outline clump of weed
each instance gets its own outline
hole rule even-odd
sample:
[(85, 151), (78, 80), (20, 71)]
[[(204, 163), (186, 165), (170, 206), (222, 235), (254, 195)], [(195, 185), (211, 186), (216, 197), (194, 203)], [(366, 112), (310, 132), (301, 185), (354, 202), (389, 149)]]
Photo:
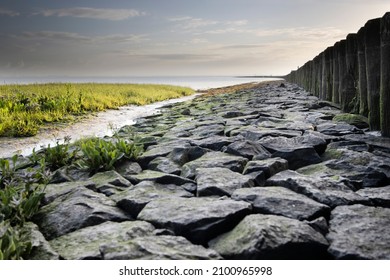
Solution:
[(17, 170), (17, 156), (14, 156), (11, 161), (4, 159), (0, 159), (0, 171), (1, 173), (0, 182), (0, 259), (21, 259), (30, 252), (31, 246), (31, 242), (27, 240), (21, 235), (20, 230), (26, 221), (30, 220), (40, 207), (40, 203), (44, 195), (44, 190), (49, 181), (49, 177), (44, 159), (40, 160), (39, 167), (35, 169), (31, 168), (24, 170)]
[(83, 169), (90, 171), (92, 173), (96, 173), (100, 171), (106, 171), (114, 169), (115, 164), (119, 161), (124, 158), (132, 159), (136, 159), (143, 151), (143, 147), (131, 141), (127, 141), (122, 139), (117, 139), (113, 141), (107, 141), (103, 139), (99, 138), (92, 138), (79, 142), (82, 154), (81, 159), (78, 163), (78, 166)]
[(44, 194), (44, 187), (48, 184), (50, 175), (47, 171), (45, 162), (41, 159), (40, 166), (36, 169), (31, 168), (21, 171), (17, 171), (12, 167), (13, 171), (9, 171), (10, 164), (8, 160), (2, 159), (0, 164), (1, 169), (0, 194), (0, 221), (4, 220), (8, 220), (12, 226), (17, 225), (23, 225), (25, 221), (31, 218), (37, 211), (41, 200)]
[(0, 260), (18, 260), (23, 259), (23, 256), (28, 254), (31, 250), (32, 246), (31, 242), (23, 240), (20, 233), (20, 230), (11, 226), (8, 221), (0, 221)]
[(69, 148), (70, 146), (69, 145), (71, 138), (68, 136), (64, 138), (64, 143), (60, 144), (58, 139), (56, 140), (56, 144), (52, 148), (49, 143), (48, 147), (44, 150), (44, 157), (47, 164), (51, 170), (55, 170), (62, 167), (72, 163), (76, 158), (77, 154), (79, 150), (77, 148), (72, 150), (71, 152)]

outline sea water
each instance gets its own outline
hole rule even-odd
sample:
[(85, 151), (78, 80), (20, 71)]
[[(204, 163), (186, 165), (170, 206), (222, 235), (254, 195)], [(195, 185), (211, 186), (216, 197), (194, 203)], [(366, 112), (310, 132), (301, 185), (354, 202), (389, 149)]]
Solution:
[(228, 86), (245, 83), (266, 81), (269, 80), (276, 80), (280, 79), (276, 77), (275, 78), (269, 77), (265, 78), (259, 77), (218, 76), (146, 76), (114, 77), (72, 77), (64, 76), (60, 77), (54, 76), (48, 76), (46, 77), (0, 77), (0, 82), (3, 84), (20, 84), (43, 83), (122, 83), (149, 84), (165, 84), (189, 87), (195, 90), (204, 90), (208, 89)]

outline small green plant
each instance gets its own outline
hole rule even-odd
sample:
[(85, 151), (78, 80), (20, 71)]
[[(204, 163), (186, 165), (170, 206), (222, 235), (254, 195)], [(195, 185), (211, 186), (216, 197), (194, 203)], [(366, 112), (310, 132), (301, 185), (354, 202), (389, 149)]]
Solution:
[(11, 136), (18, 137), (26, 137), (33, 136), (37, 134), (39, 130), (39, 126), (37, 122), (27, 117), (24, 119), (15, 119), (13, 122), (13, 128), (11, 131)]
[(34, 147), (31, 154), (28, 158), (28, 159), (31, 164), (35, 165), (42, 159), (42, 155), (38, 153), (37, 153), (35, 148)]
[(11, 159), (11, 164), (9, 160), (5, 159), (0, 159), (0, 175), (1, 173), (0, 182), (0, 189), (5, 186), (5, 184), (13, 180), (14, 177), (16, 172), (16, 164), (18, 156), (16, 155), (14, 155)]
[(115, 144), (116, 148), (122, 153), (123, 153), (126, 158), (131, 159), (136, 159), (142, 154), (143, 150), (143, 145), (139, 144), (138, 144), (135, 142), (129, 142), (125, 140), (121, 139), (117, 139), (117, 141)]
[(117, 126), (110, 122), (108, 125), (108, 128), (111, 132), (113, 136), (113, 137), (117, 137), (118, 136), (118, 132), (119, 130)]
[(33, 183), (37, 183), (46, 186), (50, 181), (52, 173), (50, 171), (47, 167), (47, 166), (46, 162), (44, 158), (42, 158), (38, 160), (39, 167), (35, 169), (30, 168), (28, 169), (24, 176), (24, 177), (28, 179), (24, 181), (32, 181)]
[(111, 142), (106, 141), (102, 139), (97, 138), (93, 138), (81, 142), (81, 150), (83, 154), (81, 161), (78, 163), (79, 167), (89, 170), (91, 173), (95, 173), (99, 171), (113, 170), (114, 164), (124, 156), (124, 154), (114, 147), (116, 146)]
[(137, 145), (131, 142), (128, 142), (122, 139), (118, 139), (114, 142), (108, 141), (98, 138), (92, 138), (80, 142), (79, 144), (81, 147), (82, 156), (80, 161), (78, 163), (78, 167), (89, 170), (92, 174), (101, 171), (105, 171), (114, 169), (114, 165), (123, 158), (133, 159), (137, 157), (142, 153), (143, 149), (141, 145)]
[(23, 255), (28, 255), (31, 250), (32, 246), (31, 242), (21, 240), (20, 234), (18, 230), (13, 227), (6, 221), (0, 221), (0, 260), (18, 260), (23, 259)]
[(13, 156), (11, 164), (9, 160), (3, 159), (0, 162), (1, 169), (0, 186), (0, 260), (5, 259), (22, 259), (24, 255), (29, 253), (31, 248), (31, 242), (22, 240), (23, 236), (19, 231), (23, 226), (25, 222), (29, 220), (39, 209), (40, 203), (44, 195), (44, 190), (49, 181), (50, 175), (47, 170), (44, 159), (40, 160), (38, 168), (34, 169), (30, 168), (26, 170), (18, 170), (16, 164), (17, 160), (17, 156)]
[(46, 149), (45, 148), (44, 155), (45, 161), (51, 170), (55, 170), (71, 163), (75, 160), (78, 152), (78, 149), (74, 149), (71, 153), (69, 149), (69, 144), (71, 139), (69, 136), (64, 138), (64, 143), (62, 144), (59, 143), (59, 140), (56, 141), (56, 145), (52, 147), (51, 148), (50, 143)]
[(123, 153), (126, 158), (131, 159), (136, 159), (140, 156), (139, 155), (143, 153), (144, 147), (142, 143), (140, 138), (133, 128), (133, 127), (129, 126), (125, 128), (125, 133), (127, 136), (127, 140), (126, 140), (119, 136), (119, 129), (110, 124), (110, 129), (111, 129), (113, 133), (113, 137), (115, 140), (115, 145), (117, 149)]
[(5, 184), (4, 188), (0, 189), (0, 199), (1, 203), (0, 208), (0, 214), (4, 220), (8, 220), (12, 226), (19, 225), (23, 225), (25, 221), (29, 219), (37, 212), (39, 208), (40, 202), (44, 195), (41, 185), (35, 185), (37, 179), (32, 175), (35, 173), (30, 173), (23, 177), (24, 182), (22, 183), (18, 180), (14, 180), (6, 184)]

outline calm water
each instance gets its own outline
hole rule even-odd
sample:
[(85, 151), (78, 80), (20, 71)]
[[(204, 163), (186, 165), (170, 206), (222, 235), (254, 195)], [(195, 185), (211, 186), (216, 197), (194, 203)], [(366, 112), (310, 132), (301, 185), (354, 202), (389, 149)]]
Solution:
[(229, 76), (153, 76), (148, 77), (35, 77), (13, 78), (0, 77), (1, 84), (18, 84), (41, 83), (59, 82), (64, 83), (70, 82), (73, 83), (94, 82), (101, 83), (126, 83), (149, 84), (165, 84), (190, 87), (196, 90), (203, 90), (205, 89), (222, 87), (251, 82), (259, 82), (269, 80), (278, 80), (278, 78), (245, 78)]

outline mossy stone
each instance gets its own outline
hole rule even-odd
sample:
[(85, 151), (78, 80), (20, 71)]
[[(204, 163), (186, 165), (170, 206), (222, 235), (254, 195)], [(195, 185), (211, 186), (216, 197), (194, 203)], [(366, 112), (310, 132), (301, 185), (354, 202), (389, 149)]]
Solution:
[(357, 127), (361, 129), (368, 128), (369, 128), (369, 125), (368, 120), (366, 117), (359, 115), (354, 114), (350, 114), (346, 113), (347, 114), (342, 114), (336, 115), (333, 119), (334, 122), (344, 122)]
[(344, 151), (337, 149), (327, 149), (323, 155), (321, 157), (323, 161), (334, 159), (339, 159), (343, 157), (344, 153)]

